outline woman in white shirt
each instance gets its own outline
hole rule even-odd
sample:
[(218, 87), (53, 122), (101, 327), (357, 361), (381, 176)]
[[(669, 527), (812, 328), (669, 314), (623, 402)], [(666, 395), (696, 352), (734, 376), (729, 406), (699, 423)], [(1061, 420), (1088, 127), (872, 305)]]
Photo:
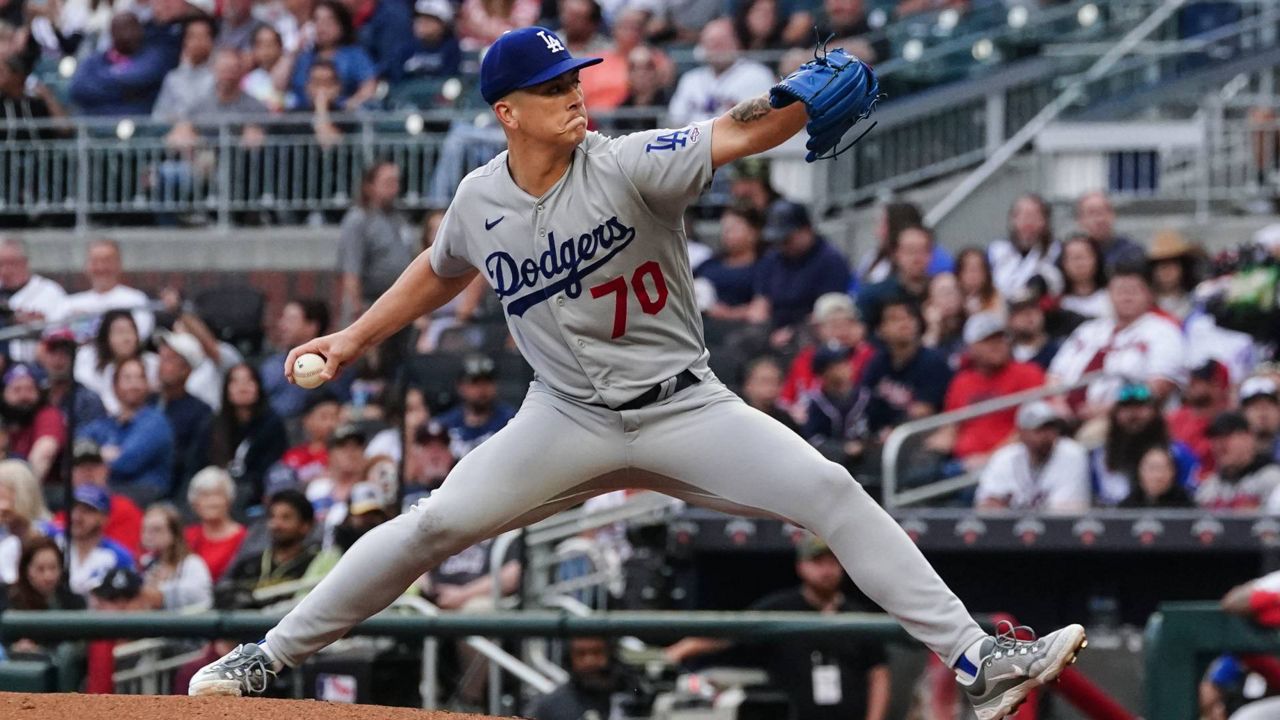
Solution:
[(184, 539), (181, 518), (175, 507), (167, 503), (158, 503), (149, 507), (144, 516), (141, 541), (146, 554), (142, 562), (144, 585), (141, 596), (148, 607), (154, 609), (177, 610), (210, 607), (212, 598), (212, 579), (207, 566), (201, 557), (191, 552)]
[(1106, 276), (1101, 253), (1093, 241), (1083, 234), (1075, 234), (1063, 244), (1060, 265), (1064, 283), (1064, 287), (1059, 306), (1086, 319), (1110, 317), (1113, 313), (1110, 299), (1106, 287)]
[(1034, 276), (1043, 278), (1051, 293), (1056, 293), (1061, 286), (1061, 275), (1055, 266), (1060, 248), (1053, 238), (1050, 207), (1039, 195), (1027, 194), (1018, 198), (1010, 208), (1008, 238), (991, 242), (988, 252), (995, 287), (1003, 296), (1010, 296), (1025, 288)]
[(150, 387), (155, 388), (159, 385), (158, 377), (159, 359), (155, 353), (143, 352), (139, 332), (131, 311), (117, 309), (104, 313), (93, 343), (81, 348), (77, 354), (73, 372), (75, 380), (94, 392), (100, 397), (108, 413), (114, 415), (119, 411), (120, 406), (113, 389), (113, 379), (117, 365), (121, 360), (137, 357), (141, 359)]

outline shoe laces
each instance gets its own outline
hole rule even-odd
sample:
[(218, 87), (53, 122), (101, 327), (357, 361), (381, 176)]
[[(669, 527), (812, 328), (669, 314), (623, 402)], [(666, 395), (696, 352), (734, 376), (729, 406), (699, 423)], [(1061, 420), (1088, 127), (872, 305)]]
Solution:
[(984, 658), (984, 662), (1005, 657), (1011, 657), (1015, 655), (1025, 655), (1038, 648), (1039, 641), (1034, 631), (1029, 626), (1021, 625), (1015, 626), (1012, 622), (1005, 620), (997, 621), (993, 652)]
[(241, 645), (231, 654), (223, 664), (225, 671), (234, 679), (244, 679), (251, 693), (264, 693), (270, 681), (276, 674), (262, 655), (244, 652), (245, 646)]

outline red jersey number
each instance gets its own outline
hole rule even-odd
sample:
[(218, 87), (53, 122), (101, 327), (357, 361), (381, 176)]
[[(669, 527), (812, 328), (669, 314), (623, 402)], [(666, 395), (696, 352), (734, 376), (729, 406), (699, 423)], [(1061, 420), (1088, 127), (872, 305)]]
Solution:
[[(665, 307), (669, 292), (660, 265), (655, 261), (648, 261), (637, 268), (631, 276), (630, 284), (643, 312), (649, 315), (655, 315)], [(627, 283), (624, 276), (619, 276), (590, 289), (592, 297), (597, 299), (610, 294), (615, 294), (615, 311), (611, 338), (615, 339), (625, 335), (627, 322)]]

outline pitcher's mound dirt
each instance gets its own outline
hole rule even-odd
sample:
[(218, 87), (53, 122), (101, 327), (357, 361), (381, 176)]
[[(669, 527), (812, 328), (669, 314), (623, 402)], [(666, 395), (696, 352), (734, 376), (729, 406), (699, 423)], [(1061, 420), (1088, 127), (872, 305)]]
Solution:
[(364, 705), (351, 705), (313, 701), (278, 700), (254, 698), (161, 696), (113, 696), (99, 695), (0, 693), (0, 718), (7, 720), (361, 720), (497, 720), (483, 716)]

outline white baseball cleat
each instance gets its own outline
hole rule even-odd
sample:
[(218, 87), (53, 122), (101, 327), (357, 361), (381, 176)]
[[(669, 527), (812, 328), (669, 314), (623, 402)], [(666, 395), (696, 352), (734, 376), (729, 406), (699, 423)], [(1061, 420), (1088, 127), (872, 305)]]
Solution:
[(189, 684), (188, 694), (192, 696), (241, 696), (262, 694), (277, 674), (270, 659), (258, 643), (252, 643), (239, 646), (218, 660), (202, 668), (194, 675)]
[(1057, 679), (1068, 664), (1074, 663), (1080, 651), (1088, 645), (1084, 627), (1077, 624), (1070, 625), (1041, 638), (1026, 641), (1018, 639), (1018, 631), (1030, 628), (1016, 627), (1005, 620), (997, 624), (997, 635), (984, 640), (981, 650), (982, 658), (975, 682), (964, 689), (974, 707), (978, 720), (1000, 720), (1014, 713), (1032, 690)]

